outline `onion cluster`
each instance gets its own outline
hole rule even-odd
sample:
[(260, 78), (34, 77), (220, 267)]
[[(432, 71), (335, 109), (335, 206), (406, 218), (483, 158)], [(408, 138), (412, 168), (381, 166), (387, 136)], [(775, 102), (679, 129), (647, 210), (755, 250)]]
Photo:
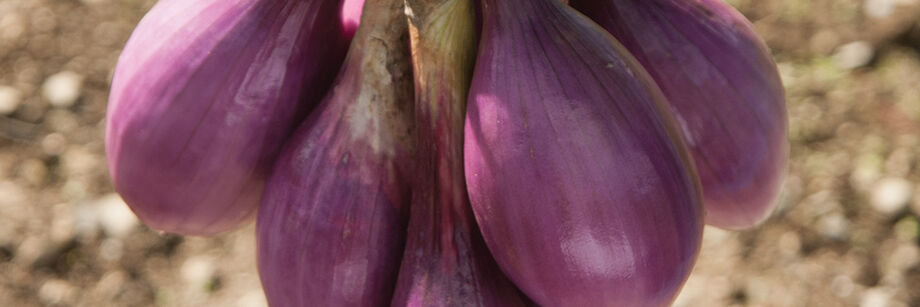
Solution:
[(106, 148), (114, 186), (144, 223), (157, 230), (192, 235), (211, 235), (234, 229), (256, 216), (259, 275), (271, 306), (663, 306), (672, 302), (695, 264), (705, 223), (729, 229), (753, 228), (772, 212), (786, 165), (788, 146), (783, 88), (770, 53), (744, 17), (720, 0), (160, 0), (140, 23), (125, 48), (115, 72), (107, 115)]

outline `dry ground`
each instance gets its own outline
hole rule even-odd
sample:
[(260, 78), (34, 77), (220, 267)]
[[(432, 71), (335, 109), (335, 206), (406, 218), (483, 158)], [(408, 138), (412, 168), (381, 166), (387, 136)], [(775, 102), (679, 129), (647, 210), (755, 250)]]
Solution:
[[(752, 20), (775, 53), (787, 87), (792, 161), (779, 211), (766, 224), (754, 230), (732, 233), (708, 228), (698, 265), (676, 305), (683, 306), (920, 306), (920, 118), (920, 4), (913, 0), (729, 0)], [(102, 133), (105, 106), (111, 70), (134, 25), (154, 1), (148, 0), (0, 0), (0, 306), (264, 306), (255, 266), (252, 226), (212, 239), (160, 235), (138, 224), (112, 191), (105, 168)]]

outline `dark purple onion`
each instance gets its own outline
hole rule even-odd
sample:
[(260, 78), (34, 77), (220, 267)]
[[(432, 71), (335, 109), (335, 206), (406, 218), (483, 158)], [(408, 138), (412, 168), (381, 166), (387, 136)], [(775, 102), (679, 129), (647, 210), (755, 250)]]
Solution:
[(109, 167), (115, 188), (145, 224), (159, 230), (184, 234), (209, 235), (229, 230), (249, 220), (255, 213), (269, 170), (284, 141), (326, 91), (342, 61), (350, 36), (344, 29), (340, 18), (341, 0), (160, 0), (140, 23), (123, 51), (115, 73), (107, 115), (106, 146)]
[(470, 93), (465, 134), (465, 171), (472, 206), (488, 247), (504, 272), (528, 296), (541, 306), (659, 306), (671, 303), (689, 274), (699, 249), (703, 224), (701, 193), (691, 159), (666, 108), (663, 95), (637, 61), (607, 33), (584, 16), (556, 0), (483, 0), (484, 24), (475, 74)]
[(707, 223), (724, 228), (737, 229), (751, 227), (764, 220), (773, 210), (787, 163), (788, 147), (784, 90), (774, 62), (766, 46), (753, 30), (752, 25), (732, 7), (719, 0), (572, 0), (571, 5), (593, 19), (620, 40), (651, 74), (666, 95), (696, 164), (703, 188)]
[(259, 272), (268, 301), (273, 306), (385, 306), (391, 300), (404, 247), (409, 202), (413, 137), (412, 132), (412, 79), (407, 30), (402, 0), (367, 1), (364, 15), (347, 59), (334, 88), (318, 108), (296, 132), (281, 154), (266, 188), (257, 221), (257, 237)]

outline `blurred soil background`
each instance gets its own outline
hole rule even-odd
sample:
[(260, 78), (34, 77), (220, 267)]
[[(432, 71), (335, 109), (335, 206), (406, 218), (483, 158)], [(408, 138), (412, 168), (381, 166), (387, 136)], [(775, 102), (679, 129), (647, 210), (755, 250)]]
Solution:
[[(920, 0), (729, 0), (752, 20), (774, 52), (787, 88), (792, 160), (779, 209), (768, 222), (754, 230), (734, 233), (707, 227), (700, 259), (676, 306), (920, 306), (920, 48)], [(103, 141), (104, 113), (111, 74), (120, 51), (136, 23), (153, 4), (153, 0), (0, 0), (0, 306), (265, 306), (256, 270), (253, 225), (212, 239), (158, 234), (140, 224), (114, 192), (107, 176)]]

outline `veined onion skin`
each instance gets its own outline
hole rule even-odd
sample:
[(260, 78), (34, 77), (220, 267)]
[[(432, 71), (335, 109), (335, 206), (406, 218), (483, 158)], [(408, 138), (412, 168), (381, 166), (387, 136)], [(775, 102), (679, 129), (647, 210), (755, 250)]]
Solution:
[(417, 138), (416, 178), (413, 188), (407, 239), (396, 289), (391, 306), (397, 307), (478, 306), (510, 307), (523, 306), (523, 297), (502, 273), (491, 256), (476, 225), (466, 192), (463, 169), (463, 133), (466, 97), (471, 77), (475, 54), (474, 12), (470, 0), (407, 0), (406, 4), (409, 21), (415, 83), (415, 111)]
[(283, 150), (267, 185), (257, 220), (257, 237), (259, 272), (268, 302), (273, 306), (384, 306), (391, 301), (404, 245), (410, 195), (413, 147), (412, 120), (412, 78), (407, 29), (402, 0), (367, 1), (361, 23), (335, 87), (317, 109), (297, 131)]
[(621, 41), (649, 72), (663, 90), (678, 121), (698, 169), (703, 188), (707, 223), (727, 229), (740, 229), (755, 226), (769, 216), (775, 206), (787, 165), (788, 153), (787, 122), (784, 91), (776, 66), (765, 44), (755, 33), (749, 21), (732, 7), (720, 0), (572, 0), (572, 6), (589, 16)]
[(556, 0), (483, 0), (484, 26), (468, 105), (465, 135), (465, 171), (472, 206), (488, 247), (504, 272), (530, 299), (542, 306), (662, 306), (671, 302), (689, 275), (700, 246), (703, 223), (701, 192), (691, 159), (666, 108), (663, 95), (637, 61), (603, 29), (569, 7)]
[(341, 1), (334, 0), (160, 0), (140, 23), (123, 52), (116, 68), (107, 112), (106, 147), (109, 169), (115, 188), (144, 223), (157, 230), (192, 235), (210, 235), (233, 229), (254, 216), (270, 168), (284, 141), (326, 91), (343, 59), (350, 37), (344, 30), (340, 17)]

